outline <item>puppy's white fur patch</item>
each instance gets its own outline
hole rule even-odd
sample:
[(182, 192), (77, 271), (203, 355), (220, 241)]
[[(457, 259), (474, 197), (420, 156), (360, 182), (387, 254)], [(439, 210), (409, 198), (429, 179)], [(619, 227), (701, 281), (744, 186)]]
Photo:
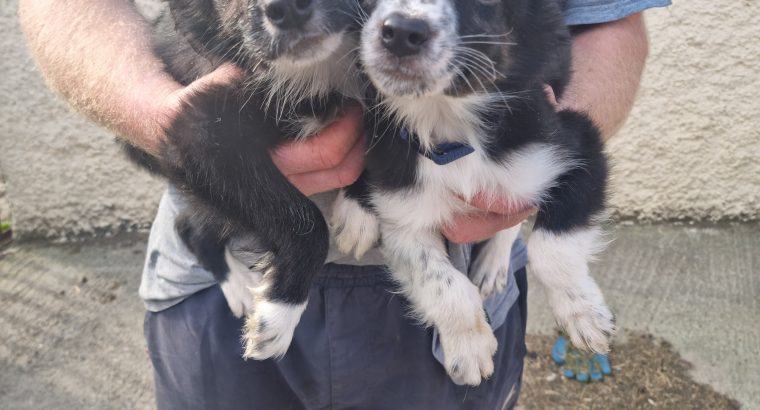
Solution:
[(463, 97), (454, 97), (443, 95), (438, 95), (418, 97), (388, 97), (383, 101), (389, 110), (394, 113), (399, 123), (408, 125), (413, 130), (423, 149), (430, 151), (434, 145), (446, 142), (458, 142), (472, 145), (480, 145), (484, 142), (482, 137), (486, 134), (483, 130), (482, 121), (479, 114), (486, 110), (493, 98), (488, 95), (474, 95)]
[[(295, 120), (293, 124), (288, 127), (290, 132), (295, 135), (297, 140), (301, 140), (311, 136), (314, 136), (328, 126), (330, 122), (326, 122), (315, 117), (302, 117)], [(337, 118), (338, 112), (336, 111), (333, 115)], [(335, 118), (330, 118), (329, 121), (331, 121)]]
[[(356, 57), (356, 41), (344, 33), (336, 33), (331, 35), (323, 42), (330, 52), (327, 56), (304, 63), (295, 64), (289, 59), (278, 59), (268, 68), (263, 70), (255, 76), (251, 85), (255, 88), (263, 86), (268, 91), (266, 106), (274, 106), (276, 114), (279, 119), (287, 119), (298, 116), (293, 115), (292, 108), (301, 102), (310, 99), (320, 99), (328, 97), (330, 93), (335, 92), (357, 101), (362, 101), (362, 92), (363, 88), (358, 71), (354, 66)], [(317, 131), (312, 123), (306, 131), (298, 128), (303, 120), (297, 120), (292, 124), (288, 125), (288, 129), (295, 130), (296, 136), (300, 138), (312, 135)], [(333, 119), (327, 119), (328, 123)]]
[[(325, 60), (337, 51), (341, 46), (343, 41), (344, 33), (334, 33), (329, 35), (312, 47), (302, 50), (296, 56), (287, 54), (273, 61), (275, 65), (291, 68), (308, 68), (315, 64), (324, 64)], [(309, 41), (308, 35), (301, 39)], [(275, 28), (274, 36), (279, 29)], [(312, 36), (318, 36), (321, 34), (312, 34)]]
[(499, 232), (485, 243), (480, 250), (470, 270), (470, 277), (472, 282), (479, 287), (481, 296), (484, 299), (493, 294), (501, 292), (507, 284), (511, 257), (511, 252), (512, 246), (520, 231), (520, 225)]
[(330, 227), (339, 250), (345, 254), (350, 254), (353, 252), (354, 257), (358, 260), (370, 249), (375, 245), (380, 238), (380, 229), (379, 222), (376, 216), (360, 205), (355, 199), (347, 198), (341, 189), (333, 205)]
[(407, 189), (396, 192), (373, 192), (373, 201), (381, 215), (401, 226), (408, 227), (414, 231), (422, 231), (428, 229), (438, 229), (453, 219), (456, 214), (474, 211), (463, 201), (471, 200), (477, 193), (492, 193), (494, 197), (510, 202), (513, 209), (523, 209), (540, 203), (549, 188), (555, 184), (558, 176), (572, 166), (556, 148), (543, 144), (532, 144), (510, 154), (499, 163), (494, 162), (487, 158), (480, 148), (476, 152), (444, 166), (440, 166), (425, 158), (421, 158), (418, 163), (416, 184)]
[(289, 60), (276, 60), (272, 65), (271, 70), (261, 80), (270, 82), (270, 99), (279, 99), (293, 103), (309, 98), (318, 98), (327, 96), (331, 92), (336, 91), (348, 97), (355, 98), (360, 96), (361, 89), (358, 71), (354, 68), (355, 58), (354, 49), (357, 43), (348, 36), (342, 33), (337, 33), (329, 36), (324, 43), (329, 44), (330, 53), (322, 59), (303, 64), (294, 64)]
[(261, 296), (266, 293), (264, 286), (252, 290), (254, 303), (252, 311), (246, 318), (243, 337), (244, 345), (244, 358), (252, 358), (258, 360), (281, 357), (285, 355), (291, 343), (295, 329), (306, 307), (306, 302), (299, 304), (290, 304), (271, 301)]
[(262, 273), (254, 270), (249, 270), (247, 265), (234, 256), (229, 250), (225, 248), (225, 260), (229, 268), (229, 272), (225, 280), (219, 284), (232, 313), (238, 318), (242, 317), (253, 308), (253, 299), (250, 290), (261, 285), (262, 277)]
[(528, 244), (529, 266), (532, 272), (547, 292), (549, 304), (559, 325), (565, 329), (573, 344), (579, 347), (586, 347), (596, 352), (605, 353), (609, 351), (610, 338), (615, 334), (614, 318), (605, 302), (601, 291), (589, 273), (588, 262), (604, 247), (599, 228), (595, 227), (557, 234), (538, 229), (531, 234)]

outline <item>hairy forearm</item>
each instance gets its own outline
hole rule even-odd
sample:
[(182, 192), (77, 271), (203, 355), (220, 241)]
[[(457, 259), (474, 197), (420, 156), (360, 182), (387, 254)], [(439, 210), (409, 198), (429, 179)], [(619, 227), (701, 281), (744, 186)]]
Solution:
[(161, 119), (157, 116), (169, 95), (181, 88), (165, 71), (162, 64), (152, 51), (149, 27), (130, 0), (20, 0), (19, 15), (22, 27), (33, 55), (48, 83), (78, 110), (93, 120), (113, 130), (133, 144), (153, 154), (157, 153), (162, 133)]
[(615, 134), (624, 123), (633, 105), (648, 51), (647, 35), (642, 14), (636, 14), (615, 22), (592, 26), (575, 34), (573, 40), (573, 78), (559, 103), (560, 107), (587, 112), (599, 127), (605, 140)]

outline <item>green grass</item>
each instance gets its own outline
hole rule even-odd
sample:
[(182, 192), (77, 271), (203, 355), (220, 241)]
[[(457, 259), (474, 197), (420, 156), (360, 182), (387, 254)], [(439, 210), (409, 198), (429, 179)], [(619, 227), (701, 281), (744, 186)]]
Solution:
[(11, 227), (10, 223), (6, 222), (0, 222), (0, 234), (2, 234), (8, 231), (10, 231)]

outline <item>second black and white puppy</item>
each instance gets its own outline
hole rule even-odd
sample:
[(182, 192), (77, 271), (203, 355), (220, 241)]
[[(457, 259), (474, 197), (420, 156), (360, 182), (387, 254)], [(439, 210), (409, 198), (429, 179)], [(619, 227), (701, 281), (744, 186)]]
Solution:
[(607, 351), (614, 328), (613, 318), (589, 272), (588, 261), (601, 247), (598, 219), (604, 213), (607, 166), (599, 133), (587, 116), (573, 111), (555, 112), (544, 91), (544, 84), (551, 84), (559, 95), (570, 78), (569, 37), (559, 0), (368, 0), (362, 4), (367, 14), (361, 37), (360, 52), (362, 65), (376, 90), (368, 105), (376, 108), (368, 114), (366, 132), (370, 143), (364, 180), (341, 196), (335, 205), (334, 226), (345, 251), (351, 251), (351, 244), (377, 240), (354, 233), (378, 231), (382, 238), (381, 246), (393, 275), (421, 321), (439, 329), (447, 373), (458, 382), (475, 385), (492, 374), (497, 343), (482, 307), (481, 293), (488, 295), (504, 283), (517, 228), (502, 231), (482, 246), (472, 269), (472, 280), (451, 265), (440, 229), (457, 213), (474, 211), (465, 203), (479, 193), (491, 193), (512, 202), (516, 209), (533, 206), (540, 210), (528, 246), (531, 271), (546, 290), (555, 317), (575, 344), (600, 352)]
[[(285, 354), (301, 314), (305, 307), (312, 276), (320, 270), (326, 258), (329, 242), (327, 225), (318, 207), (288, 182), (272, 162), (270, 151), (285, 142), (314, 134), (336, 118), (349, 99), (358, 99), (361, 93), (352, 52), (355, 48), (355, 3), (349, 0), (168, 0), (169, 11), (156, 28), (156, 49), (165, 61), (168, 71), (180, 82), (188, 84), (229, 61), (246, 70), (244, 84), (210, 87), (190, 96), (182, 105), (166, 133), (168, 138), (159, 158), (153, 158), (133, 148), (127, 150), (132, 157), (152, 170), (169, 178), (188, 197), (189, 209), (178, 218), (177, 229), (188, 247), (228, 290), (226, 297), (251, 298), (250, 302), (231, 303), (232, 306), (252, 306), (248, 314), (244, 336), (246, 357), (264, 359)], [(252, 293), (242, 284), (225, 285), (233, 263), (226, 248), (232, 239), (248, 244), (252, 253), (265, 254), (252, 266), (238, 267), (237, 275), (264, 276)]]

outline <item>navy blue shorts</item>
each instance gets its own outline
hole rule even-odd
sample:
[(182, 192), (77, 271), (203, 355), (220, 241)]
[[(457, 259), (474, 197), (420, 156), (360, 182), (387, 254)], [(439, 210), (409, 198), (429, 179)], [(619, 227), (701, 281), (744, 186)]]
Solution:
[(495, 357), (495, 374), (476, 388), (454, 385), (431, 352), (432, 332), (408, 317), (409, 306), (403, 297), (396, 293), (384, 268), (340, 265), (326, 265), (311, 290), (308, 305), (297, 328), (288, 353), (280, 360), (242, 360), (241, 330), (244, 320), (233, 317), (219, 287), (215, 286), (199, 292), (173, 307), (156, 313), (148, 312), (145, 319), (145, 334), (155, 372), (156, 401), (158, 409), (435, 409), (510, 409), (517, 401), (525, 351), (526, 302), (527, 286), (524, 268), (517, 271), (515, 277), (520, 293), (518, 301), (512, 306), (504, 323), (495, 331), (499, 344)]

